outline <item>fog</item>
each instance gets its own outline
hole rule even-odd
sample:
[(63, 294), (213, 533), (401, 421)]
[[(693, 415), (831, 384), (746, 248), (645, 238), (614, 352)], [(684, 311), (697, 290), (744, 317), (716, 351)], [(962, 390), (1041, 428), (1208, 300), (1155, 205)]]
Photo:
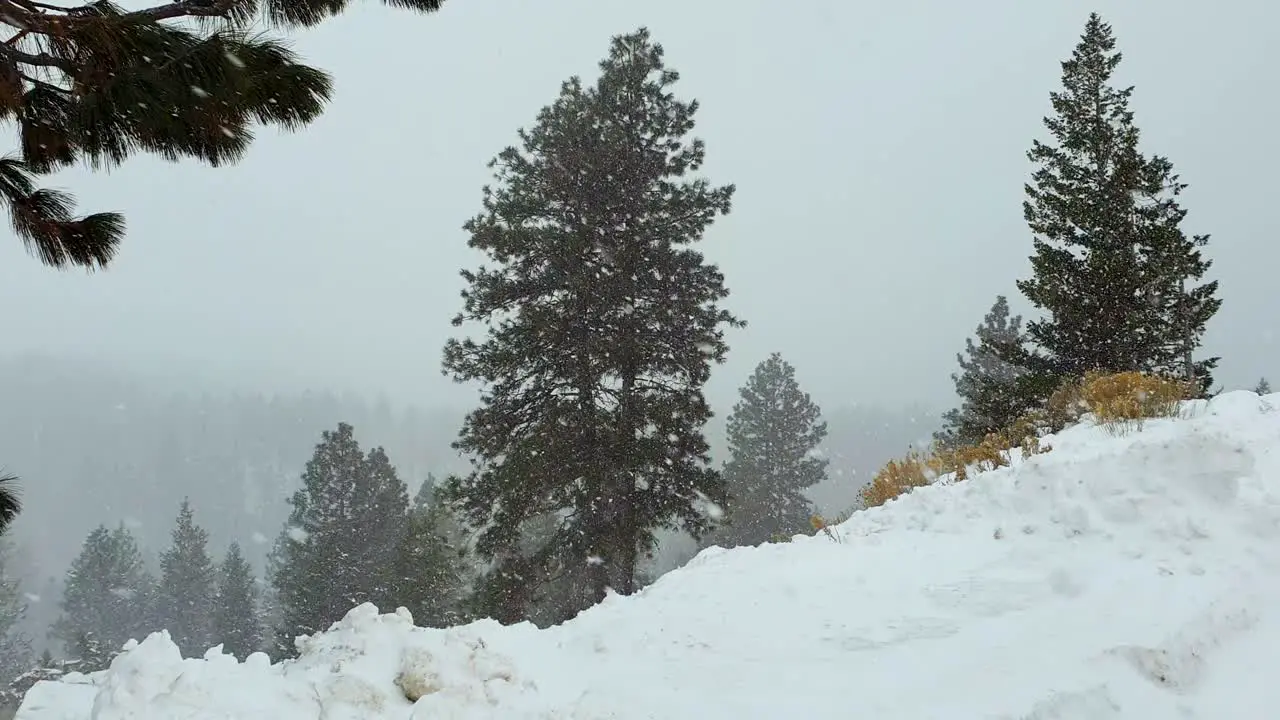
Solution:
[[(702, 101), (696, 134), (708, 142), (708, 176), (738, 185), (732, 214), (714, 225), (704, 246), (733, 291), (726, 306), (750, 325), (729, 333), (730, 360), (715, 371), (708, 392), (719, 417), (710, 432), (717, 447), (738, 387), (767, 354), (780, 351), (830, 418), (839, 474), (817, 496), (830, 509), (850, 502), (859, 476), (928, 433), (950, 402), (955, 356), (998, 293), (1024, 311), (1013, 282), (1029, 274), (1030, 237), (1022, 217), (1022, 189), (1031, 168), (1025, 156), (1090, 9), (1112, 23), (1125, 58), (1119, 80), (1137, 86), (1133, 102), (1146, 151), (1168, 155), (1186, 182), (1187, 231), (1214, 235), (1207, 249), (1225, 306), (1211, 322), (1203, 353), (1222, 356), (1217, 384), (1240, 388), (1277, 371), (1276, 302), (1269, 269), (1276, 264), (1275, 166), (1280, 105), (1269, 90), (1280, 62), (1273, 36), (1280, 8), (1264, 1), (1098, 0), (1091, 8), (1068, 2), (905, 0), (893, 3), (564, 0), (451, 0), (439, 14), (422, 18), (370, 3), (296, 38), (295, 49), (336, 76), (336, 100), (315, 126), (290, 136), (264, 131), (244, 162), (222, 170), (139, 157), (109, 174), (65, 172), (54, 183), (74, 189), (84, 210), (126, 212), (130, 230), (115, 265), (97, 274), (44, 269), (14, 238), (0, 244), (0, 332), (5, 356), (1, 463), (26, 478), (29, 505), (18, 529), (32, 574), (58, 577), (92, 524), (135, 518), (151, 550), (164, 540), (178, 500), (215, 474), (215, 460), (188, 475), (154, 460), (165, 442), (195, 443), (205, 432), (215, 456), (252, 437), (277, 446), (227, 470), (240, 485), (250, 464), (268, 476), (253, 521), (208, 520), (219, 548), (234, 534), (278, 533), (284, 498), (321, 430), (349, 420), (368, 444), (384, 444), (409, 484), (460, 465), (447, 446), (476, 393), (440, 374), (441, 349), (460, 304), (460, 269), (477, 263), (460, 225), (478, 211), (489, 159), (514, 140), (571, 74), (592, 78), (612, 36), (646, 24), (681, 74), (680, 93)], [(227, 405), (236, 392), (253, 409), (280, 395), (288, 412), (244, 411), (267, 424), (253, 429)], [(129, 431), (105, 438), (107, 408), (122, 413)], [(211, 412), (228, 426), (214, 432), (194, 420)]]

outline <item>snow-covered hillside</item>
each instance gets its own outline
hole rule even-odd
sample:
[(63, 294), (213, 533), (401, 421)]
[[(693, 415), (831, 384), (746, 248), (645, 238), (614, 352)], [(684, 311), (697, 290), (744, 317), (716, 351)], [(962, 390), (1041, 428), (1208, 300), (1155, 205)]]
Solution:
[(562, 627), (545, 630), (483, 622), (446, 631), (414, 629), (407, 617), (358, 607), (327, 633), (304, 640), (301, 660), (271, 667), (261, 656), (241, 664), (212, 650), (205, 660), (183, 660), (164, 634), (152, 635), (99, 675), (37, 685), (28, 695), (17, 719), (357, 720), (472, 718), (767, 719), (821, 717), (893, 719), (1265, 720), (1280, 709), (1280, 422), (1280, 398), (1236, 391), (1188, 408), (1188, 419), (1152, 421), (1142, 430), (1117, 438), (1086, 424), (1052, 437), (1053, 452), (960, 483), (923, 488), (884, 507), (860, 513), (836, 529), (839, 543), (824, 535), (750, 549), (707, 551), (633, 598), (616, 597)]

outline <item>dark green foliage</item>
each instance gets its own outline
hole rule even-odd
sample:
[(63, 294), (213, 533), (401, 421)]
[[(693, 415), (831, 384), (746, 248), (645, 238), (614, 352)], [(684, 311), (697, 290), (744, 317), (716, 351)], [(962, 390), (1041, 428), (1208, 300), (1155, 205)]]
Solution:
[(466, 593), (470, 570), (464, 532), (448, 507), (435, 498), (434, 483), (429, 479), (410, 510), (405, 534), (397, 551), (394, 570), (397, 587), (394, 603), (411, 611), (417, 625), (427, 627), (446, 627), (462, 622), (462, 603)]
[[(84, 161), (94, 168), (109, 168), (142, 151), (173, 161), (191, 157), (218, 166), (238, 160), (250, 145), (255, 123), (295, 130), (317, 118), (331, 94), (331, 79), (323, 72), (305, 65), (277, 39), (249, 31), (262, 18), (283, 28), (310, 26), (345, 9), (347, 0), (268, 0), (262, 8), (256, 0), (179, 1), (140, 10), (127, 10), (103, 0), (74, 8), (21, 2), (11, 4), (0, 21), (17, 33), (0, 48), (0, 117), (17, 121), (20, 156), (0, 159), (0, 192), (9, 208), (15, 232), (42, 261), (52, 266), (102, 267), (112, 259), (124, 231), (124, 219), (116, 213), (101, 213), (76, 219), (70, 194), (36, 189), (33, 174), (46, 174)], [(425, 12), (438, 10), (443, 0), (387, 0), (389, 4)], [(194, 17), (202, 22), (174, 22)]]
[(779, 533), (792, 534), (806, 530), (814, 513), (805, 491), (825, 479), (828, 460), (814, 454), (827, 435), (827, 424), (821, 420), (821, 410), (798, 385), (793, 367), (775, 353), (757, 366), (745, 385), (740, 390), (740, 399), (726, 422), (730, 457), (723, 471), (729, 494), (726, 526), (713, 534), (714, 542), (725, 547), (761, 544)]
[(263, 636), (258, 599), (258, 591), (251, 567), (242, 555), (239, 543), (232, 543), (218, 570), (218, 578), (212, 632), (213, 641), (223, 644), (223, 650), (241, 660), (262, 648)]
[(1016, 355), (1025, 345), (1021, 316), (1011, 316), (1006, 296), (999, 296), (975, 333), (975, 338), (966, 339), (965, 353), (956, 355), (961, 371), (951, 376), (962, 405), (943, 414), (944, 427), (934, 438), (945, 446), (973, 445), (979, 443), (989, 434), (1003, 430), (1033, 406), (1033, 401), (1021, 389), (1020, 383), (1027, 373), (1025, 369), (1004, 360), (1002, 356)]
[(161, 576), (156, 595), (156, 608), (158, 625), (168, 632), (185, 657), (200, 657), (216, 643), (212, 628), (216, 570), (207, 550), (208, 533), (195, 524), (190, 502), (183, 500), (172, 535), (172, 546), (161, 555)]
[(74, 560), (68, 572), (61, 606), (63, 614), (53, 627), (54, 635), (63, 641), (68, 651), (79, 658), (92, 650), (108, 661), (130, 639), (142, 640), (150, 631), (150, 611), (154, 590), (154, 581), (146, 571), (141, 553), (132, 534), (122, 525), (110, 531), (101, 525), (89, 534), (78, 557)]
[[(698, 103), (680, 101), (671, 93), (678, 74), (664, 66), (662, 50), (643, 29), (614, 39), (594, 88), (575, 77), (564, 83), (557, 101), (541, 111), (533, 128), (519, 132), (521, 147), (508, 147), (493, 161), (497, 183), (483, 190), (483, 212), (466, 224), (470, 247), (484, 252), (492, 264), (465, 272), (464, 309), (453, 323), (476, 322), (489, 326), (484, 341), (451, 340), (445, 348), (444, 371), (460, 382), (480, 381), (485, 388), (480, 407), (468, 415), (455, 447), (472, 457), (473, 473), (449, 479), (445, 492), (480, 532), (476, 547), (482, 557), (508, 564), (561, 562), (589, 570), (588, 593), (577, 609), (604, 598), (607, 586), (625, 595), (633, 590), (637, 559), (652, 549), (656, 529), (681, 526), (697, 536), (709, 528), (708, 503), (723, 501), (723, 481), (710, 465), (703, 427), (712, 413), (701, 391), (712, 366), (725, 358), (724, 328), (742, 325), (719, 304), (728, 294), (721, 272), (693, 248), (716, 217), (729, 211), (733, 188), (686, 177), (700, 169), (705, 153), (703, 142), (689, 137)], [(546, 548), (530, 555), (515, 552), (527, 520), (566, 510)]]
[(497, 556), (476, 581), (466, 605), (473, 616), (491, 618), (506, 624), (528, 621), (544, 627), (569, 619), (583, 606), (588, 564), (566, 552), (560, 551), (554, 541), (561, 524), (558, 513), (545, 513), (522, 522), (516, 543)]
[(363, 454), (350, 425), (341, 422), (336, 431), (326, 431), (302, 475), (303, 486), (290, 500), (293, 509), (275, 549), (273, 580), (281, 613), (281, 626), (277, 629), (276, 652), (284, 656), (292, 655), (294, 637), (325, 630), (354, 607), (369, 601), (390, 612), (397, 586), (394, 563), (405, 530), (408, 506), (407, 490), (380, 447)]
[(1254, 392), (1260, 395), (1270, 394), (1272, 391), (1268, 380), (1264, 377), (1262, 377), (1254, 388)]
[[(1025, 192), (1024, 215), (1034, 235), (1033, 277), (1018, 282), (1019, 289), (1045, 317), (1028, 323), (1027, 330), (1034, 352), (1006, 354), (1005, 359), (1045, 376), (1038, 386), (1050, 387), (1093, 370), (1105, 372), (1144, 371), (1184, 376), (1186, 357), (1198, 346), (1206, 323), (1220, 307), (1216, 281), (1194, 286), (1211, 265), (1200, 253), (1209, 236), (1187, 237), (1179, 227), (1186, 212), (1177, 203), (1184, 186), (1165, 157), (1143, 155), (1138, 149), (1139, 133), (1128, 105), (1133, 88), (1116, 89), (1110, 82), (1121, 59), (1109, 26), (1093, 14), (1071, 58), (1062, 64), (1062, 90), (1051, 94), (1054, 114), (1044, 120), (1054, 142), (1034, 142), (1028, 157), (1039, 166)], [(1216, 357), (1194, 362), (1194, 373), (1201, 386), (1208, 389)]]
[(0, 475), (0, 536), (4, 533), (11, 522), (15, 520), (21, 509), (21, 501), (18, 493), (17, 478), (11, 475)]

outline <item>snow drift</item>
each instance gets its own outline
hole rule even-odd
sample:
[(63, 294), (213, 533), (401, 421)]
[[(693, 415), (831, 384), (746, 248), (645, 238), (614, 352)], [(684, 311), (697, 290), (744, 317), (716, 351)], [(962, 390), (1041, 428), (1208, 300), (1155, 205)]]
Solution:
[(1183, 419), (1149, 421), (1143, 430), (1116, 438), (1086, 422), (1051, 438), (1052, 452), (958, 483), (923, 488), (834, 528), (836, 536), (797, 537), (793, 542), (729, 551), (713, 548), (632, 598), (614, 597), (564, 626), (546, 630), (481, 622), (445, 631), (414, 628), (409, 617), (359, 606), (328, 632), (300, 640), (301, 658), (272, 666), (260, 655), (240, 663), (214, 649), (203, 659), (182, 659), (167, 635), (158, 632), (120, 656), (107, 672), (39, 684), (27, 696), (17, 720), (232, 719), (236, 720), (505, 718), (733, 718), (853, 717), (1049, 720), (1270, 719), (1280, 705), (1280, 541), (1280, 397), (1236, 392), (1188, 405)]

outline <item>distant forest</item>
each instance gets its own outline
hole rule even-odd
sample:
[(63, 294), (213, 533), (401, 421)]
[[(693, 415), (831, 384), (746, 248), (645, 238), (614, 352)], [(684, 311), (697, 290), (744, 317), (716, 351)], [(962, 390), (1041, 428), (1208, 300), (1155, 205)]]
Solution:
[[(285, 499), (298, 487), (300, 474), (322, 433), (343, 421), (352, 425), (363, 446), (383, 446), (412, 491), (431, 473), (441, 477), (466, 467), (451, 447), (465, 411), (452, 408), (420, 408), (397, 402), (321, 391), (290, 394), (213, 391), (105, 369), (90, 362), (29, 355), (0, 359), (0, 452), (5, 469), (21, 476), (26, 509), (13, 528), (14, 556), (11, 568), (28, 599), (28, 613), (23, 623), (38, 641), (57, 614), (63, 576), (89, 531), (99, 524), (126, 524), (150, 554), (167, 545), (176, 507), (187, 497), (210, 533), (211, 549), (220, 554), (232, 540), (242, 543), (246, 557), (259, 572), (289, 510)], [(855, 504), (858, 490), (886, 460), (900, 454), (904, 446), (925, 442), (937, 425), (937, 414), (908, 408), (889, 410), (857, 406), (852, 398), (818, 398), (831, 429), (823, 448), (831, 460), (828, 480), (810, 491), (818, 510), (835, 515)], [(657, 559), (660, 572), (682, 564), (697, 548), (686, 538), (669, 537)], [(717, 464), (724, 458), (724, 421), (730, 407), (725, 401), (707, 430)]]

